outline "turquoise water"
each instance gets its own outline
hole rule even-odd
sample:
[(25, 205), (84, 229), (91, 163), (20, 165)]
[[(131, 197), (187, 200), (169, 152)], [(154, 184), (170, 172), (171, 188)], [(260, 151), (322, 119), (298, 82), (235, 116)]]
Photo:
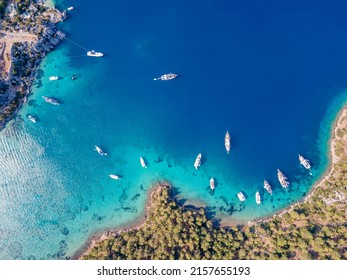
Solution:
[[(165, 179), (172, 183), (178, 193), (190, 203), (207, 206), (220, 218), (243, 222), (270, 214), (303, 197), (327, 166), (327, 143), (331, 124), (346, 98), (347, 42), (347, 24), (343, 14), (346, 10), (345, 4), (337, 2), (335, 6), (318, 2), (313, 8), (308, 1), (288, 4), (245, 2), (241, 4), (236, 1), (176, 1), (169, 5), (162, 1), (101, 1), (91, 10), (92, 1), (81, 1), (57, 2), (58, 8), (75, 7), (67, 22), (60, 25), (70, 39), (87, 49), (94, 49), (106, 53), (102, 59), (86, 57), (85, 50), (68, 41), (64, 42), (44, 60), (30, 99), (16, 118), (0, 134), (0, 259), (63, 258), (72, 256), (94, 232), (127, 224), (141, 217), (148, 190), (153, 183)], [(283, 190), (276, 178), (276, 168), (282, 169), (292, 183), (289, 191)], [(313, 177), (298, 164), (298, 153), (305, 155), (313, 163)], [(180, 75), (177, 79), (170, 81), (153, 81), (153, 78), (171, 71)], [(231, 135), (232, 149), (228, 156), (224, 150), (224, 136), (227, 129)], [(43, 102), (42, 95), (56, 98), (64, 103), (58, 107)], [(274, 193), (272, 197), (263, 191), (262, 182), (267, 178), (273, 186)], [(203, 153), (202, 166), (196, 171), (192, 165), (198, 153)], [(208, 186), (211, 175), (216, 179), (216, 191), (211, 195)], [(109, 154), (102, 158), (94, 150), (94, 145), (100, 146)], [(256, 205), (254, 195), (258, 189), (261, 193), (263, 202), (260, 206)], [(35, 125), (26, 118), (27, 113), (35, 114), (40, 121)], [(242, 190), (248, 199), (241, 204), (235, 195)], [(143, 169), (138, 160), (141, 155), (146, 159), (149, 168)], [(110, 180), (110, 172), (123, 176), (120, 181)], [(54, 75), (61, 77), (59, 81), (49, 81), (48, 77)], [(81, 77), (73, 81), (70, 76), (78, 73)]]

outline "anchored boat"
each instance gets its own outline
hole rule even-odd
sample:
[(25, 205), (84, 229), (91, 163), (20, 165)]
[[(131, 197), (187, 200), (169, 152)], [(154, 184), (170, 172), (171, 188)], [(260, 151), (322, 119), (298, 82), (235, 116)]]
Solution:
[(242, 203), (243, 200), (244, 202), (246, 198), (245, 197), (243, 193), (242, 192), (238, 192), (240, 193), (237, 193), (237, 195), (239, 199)]
[(105, 156), (108, 154), (106, 153), (99, 147), (95, 145), (95, 149), (99, 154), (100, 155)]
[(212, 191), (215, 189), (215, 185), (214, 180), (213, 178), (210, 178), (210, 187)]
[(143, 168), (147, 168), (147, 166), (144, 159), (141, 157), (140, 158), (140, 163)]
[(96, 57), (102, 57), (103, 55), (103, 53), (94, 51), (95, 50), (92, 50), (87, 52), (87, 56)]
[(225, 148), (228, 154), (229, 154), (231, 145), (230, 140), (230, 135), (228, 131), (226, 131), (225, 138)]
[(57, 76), (50, 76), (49, 79), (51, 81), (57, 80), (60, 78)]
[(197, 168), (200, 167), (201, 163), (201, 160), (202, 154), (200, 153), (199, 152), (198, 156), (197, 156), (195, 161), (194, 164), (195, 169), (199, 169)]
[(37, 117), (36, 119), (33, 115), (29, 114), (28, 113), (27, 118), (34, 123), (38, 122), (37, 121)]
[(259, 205), (261, 203), (261, 199), (259, 191), (257, 191), (255, 196), (256, 198), (256, 203)]
[(41, 97), (45, 100), (45, 102), (49, 103), (53, 105), (60, 105), (60, 103), (56, 100), (52, 98), (44, 96)]
[(113, 174), (110, 174), (109, 177), (115, 180), (120, 180), (121, 178), (117, 175)]
[(277, 168), (277, 173), (278, 179), (282, 187), (286, 189), (289, 185), (290, 184), (287, 177), (278, 169)]
[(299, 158), (300, 164), (304, 166), (304, 168), (308, 169), (308, 171), (311, 167), (309, 160), (305, 158), (301, 155), (299, 153)]
[(267, 182), (269, 181), (264, 180), (264, 187), (267, 192), (271, 195), (272, 195), (272, 190), (271, 185)]
[(167, 74), (164, 74), (162, 75), (158, 78), (154, 78), (154, 80), (171, 80), (177, 77), (178, 75), (176, 74), (171, 73)]

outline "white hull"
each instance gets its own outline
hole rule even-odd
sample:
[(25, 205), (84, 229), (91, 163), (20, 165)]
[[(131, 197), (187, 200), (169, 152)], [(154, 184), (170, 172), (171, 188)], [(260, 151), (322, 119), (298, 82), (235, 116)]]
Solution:
[(257, 190), (256, 195), (256, 203), (259, 205), (261, 203), (261, 199), (260, 194)]
[(198, 155), (194, 163), (194, 166), (196, 170), (200, 167), (201, 163), (201, 157), (202, 157), (201, 153), (199, 154)]
[(242, 203), (243, 200), (244, 202), (246, 198), (245, 197), (243, 193), (242, 192), (238, 192), (240, 193), (237, 193), (237, 195), (239, 199)]
[(228, 131), (227, 130), (225, 137), (225, 148), (228, 154), (229, 154), (231, 146), (230, 139), (230, 135)]
[(109, 177), (115, 180), (120, 180), (121, 178), (117, 175), (113, 174), (110, 174)]
[(36, 123), (36, 118), (31, 115), (26, 116), (28, 117), (28, 119), (34, 123)]
[(140, 163), (143, 168), (147, 168), (146, 164), (143, 158), (141, 156), (140, 159)]
[(267, 192), (271, 195), (272, 195), (272, 189), (269, 183), (265, 180), (264, 181), (264, 187)]
[(170, 73), (168, 74), (164, 74), (162, 75), (158, 78), (154, 78), (154, 80), (165, 80), (163, 81), (167, 80), (171, 80), (177, 77), (179, 75), (171, 73)]
[(304, 166), (304, 168), (309, 170), (311, 167), (309, 160), (308, 160), (302, 156), (300, 154), (299, 157), (300, 164)]
[(215, 185), (214, 180), (212, 177), (210, 180), (210, 187), (212, 191), (215, 189)]
[(103, 55), (103, 53), (99, 52), (95, 52), (93, 49), (92, 51), (88, 51), (87, 54), (87, 56), (94, 57), (102, 57)]
[(57, 80), (60, 78), (57, 76), (52, 76), (48, 78), (50, 79), (48, 80), (53, 81)]
[(289, 185), (290, 184), (286, 176), (278, 169), (277, 170), (278, 179), (282, 187), (286, 189)]
[(44, 96), (41, 97), (45, 100), (45, 102), (49, 103), (53, 105), (60, 105), (58, 101), (52, 98)]
[(99, 153), (99, 155), (105, 156), (108, 154), (104, 152), (103, 152), (101, 148), (97, 146), (95, 146), (95, 150)]

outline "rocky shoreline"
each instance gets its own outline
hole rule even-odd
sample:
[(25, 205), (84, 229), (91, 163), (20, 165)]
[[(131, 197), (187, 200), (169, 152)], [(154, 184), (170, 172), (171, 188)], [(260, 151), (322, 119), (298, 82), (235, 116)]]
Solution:
[(0, 129), (4, 128), (7, 122), (12, 119), (22, 105), (26, 100), (31, 91), (31, 87), (35, 78), (36, 72), (43, 58), (59, 44), (59, 42), (65, 38), (65, 34), (57, 29), (57, 24), (67, 19), (67, 15), (66, 10), (62, 12), (54, 8), (45, 6), (44, 4), (36, 4), (37, 1), (29, 1), (27, 6), (19, 6), (14, 2), (10, 1), (6, 9), (6, 13), (0, 25), (0, 69), (1, 73), (0, 80)]

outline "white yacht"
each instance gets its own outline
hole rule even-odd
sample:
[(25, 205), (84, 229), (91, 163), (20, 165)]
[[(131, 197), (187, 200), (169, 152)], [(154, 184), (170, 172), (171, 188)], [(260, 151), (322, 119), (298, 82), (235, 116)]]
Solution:
[(95, 50), (92, 50), (87, 52), (87, 56), (96, 57), (102, 57), (103, 55), (103, 53), (94, 51)]
[(60, 105), (60, 103), (56, 100), (50, 97), (42, 96), (42, 97), (45, 101), (45, 102), (49, 103), (53, 105)]
[(210, 187), (212, 191), (215, 189), (215, 183), (213, 178), (211, 176), (210, 181)]
[(177, 77), (178, 75), (176, 74), (171, 73), (167, 74), (164, 74), (162, 75), (158, 78), (154, 78), (154, 80), (171, 80)]
[(75, 8), (71, 6), (71, 7), (66, 8), (68, 9), (66, 10), (71, 11)]
[(49, 79), (50, 81), (54, 81), (59, 79), (59, 77), (57, 76), (50, 76)]
[(255, 196), (256, 198), (256, 203), (259, 204), (261, 203), (261, 199), (259, 191), (257, 191)]
[(299, 158), (300, 164), (304, 166), (306, 168), (304, 169), (308, 169), (308, 171), (311, 167), (309, 160), (305, 158), (301, 155), (299, 153)]
[(243, 193), (242, 192), (238, 192), (240, 193), (237, 193), (237, 195), (239, 199), (242, 203), (243, 200), (244, 202), (246, 198), (245, 197)]
[(110, 174), (109, 177), (115, 180), (120, 180), (121, 178), (117, 175), (113, 174)]
[(147, 168), (147, 166), (145, 160), (141, 157), (140, 156), (140, 161), (141, 165), (143, 168)]
[(228, 131), (226, 131), (225, 138), (225, 148), (228, 154), (229, 154), (231, 145), (230, 140), (230, 135)]
[(267, 192), (271, 195), (272, 195), (272, 190), (271, 185), (267, 182), (269, 181), (264, 180), (264, 187)]
[(36, 119), (33, 115), (29, 114), (28, 113), (27, 118), (34, 123), (38, 122), (37, 121), (37, 117)]
[(288, 185), (289, 187), (290, 182), (289, 182), (287, 177), (278, 169), (277, 170), (278, 179), (280, 183), (283, 188), (287, 189)]
[(99, 154), (100, 155), (105, 156), (108, 154), (106, 153), (99, 147), (95, 145), (95, 149)]
[(200, 153), (199, 152), (198, 156), (197, 156), (195, 161), (194, 164), (195, 169), (199, 169), (197, 168), (200, 167), (201, 163), (201, 160), (202, 154)]

